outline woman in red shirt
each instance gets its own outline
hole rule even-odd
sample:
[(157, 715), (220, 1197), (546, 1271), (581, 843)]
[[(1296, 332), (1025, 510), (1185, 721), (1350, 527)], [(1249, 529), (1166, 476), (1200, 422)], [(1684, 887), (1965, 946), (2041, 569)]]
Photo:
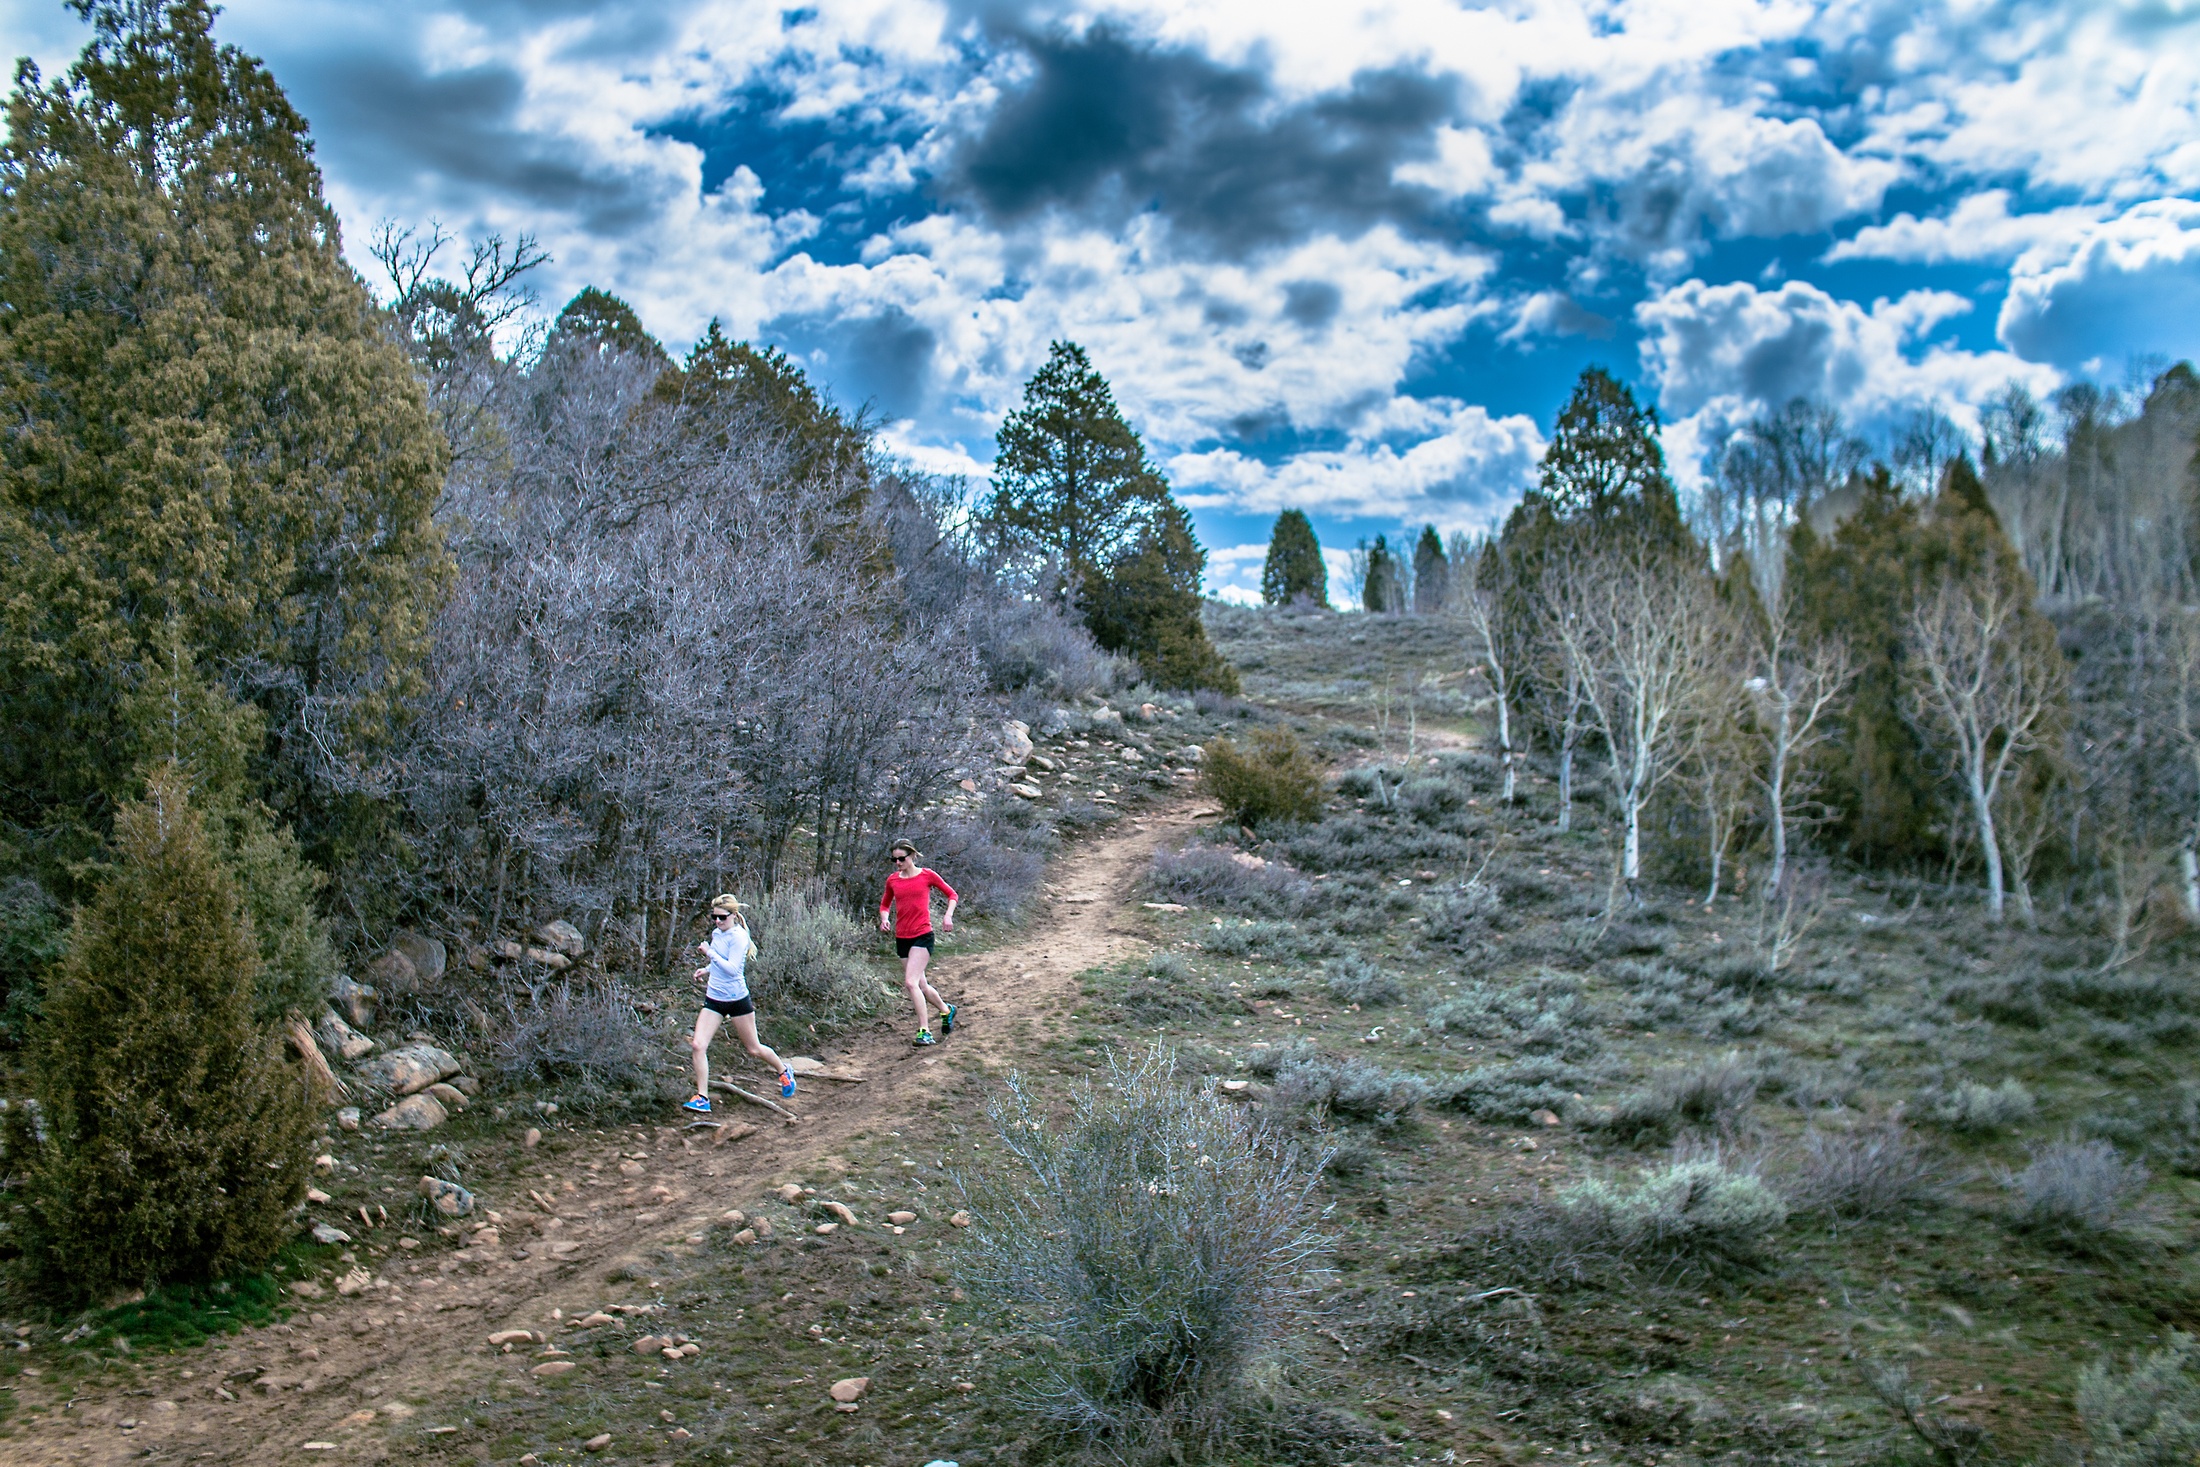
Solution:
[[(936, 888), (948, 899), (941, 926), (951, 933), (958, 894), (933, 870), (917, 867), (918, 851), (908, 841), (898, 841), (891, 847), (892, 866), (879, 907), (880, 929), (895, 934), (897, 952), (905, 964), (905, 985), (919, 1024), (914, 1044), (927, 1047), (937, 1042), (931, 1032), (927, 1001), (941, 1012), (941, 1033), (953, 1033), (957, 1008), (945, 1000), (925, 976), (934, 943), (930, 911), (930, 892)], [(889, 907), (894, 917), (889, 924)]]

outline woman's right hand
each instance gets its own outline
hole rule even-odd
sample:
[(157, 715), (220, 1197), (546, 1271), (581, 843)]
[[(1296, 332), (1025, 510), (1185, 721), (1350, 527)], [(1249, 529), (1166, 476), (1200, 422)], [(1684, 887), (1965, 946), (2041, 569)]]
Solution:
[(707, 978), (709, 969), (705, 968), (698, 968), (693, 971), (692, 977), (693, 981), (699, 984), (704, 983)]

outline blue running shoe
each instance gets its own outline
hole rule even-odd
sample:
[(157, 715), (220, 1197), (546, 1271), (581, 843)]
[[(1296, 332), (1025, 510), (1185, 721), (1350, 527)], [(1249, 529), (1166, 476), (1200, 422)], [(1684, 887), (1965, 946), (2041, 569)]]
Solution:
[(938, 1041), (928, 1029), (918, 1031), (913, 1041), (914, 1046), (924, 1047), (936, 1045)]
[(956, 1024), (957, 1007), (952, 1004), (948, 1004), (942, 1017), (941, 1029), (943, 1034), (952, 1034)]
[(708, 1115), (712, 1113), (712, 1104), (706, 1095), (699, 1093), (683, 1103), (682, 1108), (690, 1112), (703, 1115)]
[(797, 1086), (795, 1077), (791, 1069), (783, 1068), (779, 1075), (780, 1093), (783, 1098), (790, 1098), (796, 1094)]

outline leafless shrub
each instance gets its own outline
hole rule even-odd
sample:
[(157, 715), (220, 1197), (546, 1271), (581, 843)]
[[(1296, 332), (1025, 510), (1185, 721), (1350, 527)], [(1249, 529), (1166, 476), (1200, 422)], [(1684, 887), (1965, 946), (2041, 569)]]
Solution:
[(759, 947), (747, 966), (750, 985), (764, 1021), (780, 1031), (811, 1029), (830, 1032), (876, 1012), (883, 997), (880, 983), (862, 960), (869, 940), (865, 929), (842, 909), (812, 891), (790, 886), (777, 891), (757, 905), (750, 917)]
[(2120, 1222), (2150, 1178), (2149, 1170), (2139, 1161), (2126, 1162), (2109, 1141), (2062, 1140), (2032, 1147), (2028, 1165), (2005, 1181), (2015, 1196), (2018, 1219), (2027, 1225), (2075, 1238), (2108, 1232)]
[(2200, 1343), (2191, 1335), (2172, 1330), (2165, 1348), (2134, 1359), (2127, 1371), (2111, 1360), (2095, 1361), (2080, 1373), (2075, 1405), (2092, 1449), (2086, 1460), (2098, 1467), (2183, 1467), (2200, 1457)]
[(1106, 1081), (1074, 1088), (1065, 1113), (1037, 1100), (1013, 1077), (987, 1108), (999, 1144), (996, 1159), (960, 1183), (976, 1224), (960, 1270), (973, 1295), (1006, 1326), (1027, 1330), (1034, 1369), (1013, 1391), (1016, 1405), (1114, 1461), (1178, 1460), (1212, 1447), (1227, 1430), (1249, 1369), (1281, 1348), (1301, 1310), (1323, 1242), (1315, 1226), (1315, 1187), (1326, 1159), (1271, 1131), (1245, 1110), (1180, 1082), (1173, 1053), (1159, 1045), (1134, 1061), (1113, 1061)]
[(1846, 1132), (1810, 1129), (1785, 1188), (1799, 1210), (1854, 1219), (1870, 1219), (1890, 1215), (1936, 1198), (1940, 1191), (1938, 1172), (1925, 1150), (1898, 1121)]
[[(925, 864), (942, 872), (956, 888), (968, 912), (1014, 922), (1040, 886), (1047, 853), (1055, 841), (1050, 822), (1019, 827), (989, 811), (980, 817), (922, 821), (902, 834), (916, 841), (925, 856)], [(862, 873), (872, 896), (881, 879), (876, 871)]]
[(554, 1087), (569, 1109), (615, 1111), (658, 1100), (661, 1087), (655, 1074), (662, 1056), (651, 1041), (630, 991), (614, 980), (582, 986), (566, 980), (528, 992), (508, 990), (499, 1009), (485, 1012), (488, 1024), (483, 1042), (498, 1078), (512, 1087)]

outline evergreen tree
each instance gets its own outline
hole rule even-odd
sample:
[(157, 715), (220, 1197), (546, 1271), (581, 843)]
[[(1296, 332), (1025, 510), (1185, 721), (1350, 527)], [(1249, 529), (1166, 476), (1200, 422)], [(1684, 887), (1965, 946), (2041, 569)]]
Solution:
[(1275, 523), (1262, 577), (1262, 596), (1269, 605), (1286, 605), (1304, 596), (1317, 604), (1327, 603), (1327, 571), (1314, 530), (1305, 512), (1294, 509), (1282, 512)]
[(999, 433), (993, 492), (981, 517), (988, 531), (1003, 540), (1053, 562), (1061, 570), (1060, 595), (1075, 598), (1100, 646), (1135, 656), (1145, 675), (1159, 686), (1236, 688), (1235, 673), (1212, 647), (1199, 616), (1205, 552), (1161, 474), (1148, 463), (1141, 438), (1120, 415), (1108, 385), (1079, 346), (1057, 340), (1047, 361), (1027, 384), (1023, 405), (1005, 419)]
[(21, 1238), (31, 1279), (47, 1295), (70, 1304), (95, 1301), (120, 1289), (169, 1282), (201, 1282), (265, 1264), (293, 1230), (288, 1215), (303, 1194), (311, 1113), (302, 1078), (285, 1065), (272, 1032), (252, 1018), (258, 951), (249, 915), (185, 794), (180, 772), (170, 765), (155, 771), (145, 800), (118, 811), (112, 873), (77, 918), (30, 1046), (29, 1078), (41, 1108), (42, 1140), (20, 1123), (10, 1146), (23, 1169)]
[(168, 5), (86, 4), (96, 36), (65, 79), (48, 84), (28, 62), (19, 68), (0, 165), (0, 400), (10, 424), (0, 462), (0, 701), (11, 735), (0, 748), (0, 821), (34, 842), (40, 872), (66, 896), (114, 810), (158, 759), (183, 758), (203, 786), (231, 780), (223, 800), (266, 799), (293, 821), (324, 818), (310, 803), (317, 761), (367, 748), (386, 736), (417, 680), (448, 561), (431, 515), (446, 459), (417, 378), (363, 285), (345, 263), (301, 119), (259, 63), (211, 40), (212, 9), (202, 0)]
[(1442, 541), (1432, 525), (1427, 525), (1416, 544), (1414, 555), (1414, 609), (1417, 614), (1434, 614), (1443, 610), (1448, 599), (1450, 579), (1450, 568)]
[(1400, 573), (1385, 536), (1379, 534), (1371, 546), (1363, 541), (1362, 607), (1366, 612), (1377, 613), (1393, 612), (1404, 609)]
[(577, 293), (560, 312), (551, 330), (552, 349), (565, 340), (590, 342), (599, 348), (624, 353), (661, 367), (670, 367), (671, 361), (661, 344), (647, 331), (630, 305), (620, 298), (591, 286)]
[(1560, 520), (1606, 520), (1619, 513), (1641, 514), (1678, 528), (1680, 519), (1677, 497), (1665, 470), (1655, 407), (1638, 404), (1630, 390), (1600, 367), (1585, 368), (1558, 418), (1540, 470), (1539, 491)]

